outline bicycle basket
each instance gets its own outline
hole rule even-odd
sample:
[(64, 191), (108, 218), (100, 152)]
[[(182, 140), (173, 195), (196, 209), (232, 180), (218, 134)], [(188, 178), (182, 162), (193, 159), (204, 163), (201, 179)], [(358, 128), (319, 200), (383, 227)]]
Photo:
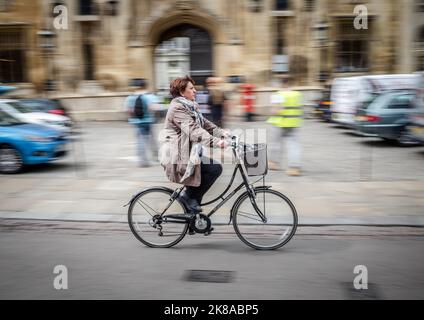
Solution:
[(267, 145), (264, 143), (260, 143), (258, 144), (249, 144), (243, 146), (243, 151), (244, 155), (243, 156), (244, 164), (246, 168), (248, 176), (254, 176), (265, 175), (268, 169), (267, 152)]

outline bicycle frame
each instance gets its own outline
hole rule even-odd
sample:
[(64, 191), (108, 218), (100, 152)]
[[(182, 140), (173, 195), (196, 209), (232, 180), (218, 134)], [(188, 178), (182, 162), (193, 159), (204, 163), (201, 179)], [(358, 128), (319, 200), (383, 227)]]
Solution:
[[(212, 204), (222, 198), (222, 201), (215, 206), (207, 215), (207, 217), (211, 217), (214, 213), (240, 190), (244, 186), (245, 186), (251, 200), (251, 202), (254, 208), (263, 222), (267, 221), (265, 214), (263, 213), (257, 205), (255, 199), (255, 193), (254, 188), (251, 187), (243, 166), (242, 162), (234, 147), (232, 150), (237, 162), (232, 175), (230, 182), (222, 193), (214, 199), (207, 202), (201, 204), (201, 206)], [(234, 181), (237, 171), (240, 171), (243, 181), (239, 186), (235, 188), (232, 192), (225, 197), (224, 196), (231, 187)], [(175, 190), (171, 197), (170, 202), (161, 214), (162, 217), (165, 213), (185, 187), (182, 187)], [(178, 223), (185, 223), (189, 218), (184, 217), (180, 215), (172, 215), (164, 216), (167, 218), (174, 218), (180, 221), (171, 221)], [(230, 223), (232, 218), (232, 213), (230, 217)], [(263, 175), (262, 179), (265, 177)]]

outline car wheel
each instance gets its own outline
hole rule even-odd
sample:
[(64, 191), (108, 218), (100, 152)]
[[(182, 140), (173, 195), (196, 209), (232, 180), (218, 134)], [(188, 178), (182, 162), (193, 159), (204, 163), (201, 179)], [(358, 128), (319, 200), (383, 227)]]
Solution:
[(397, 141), (400, 146), (413, 146), (418, 145), (417, 141), (414, 140), (410, 130), (409, 126), (406, 126), (401, 129), (398, 139), (397, 137)]
[(19, 172), (23, 167), (24, 166), (23, 162), (22, 157), (19, 151), (12, 147), (7, 145), (3, 145), (5, 146), (0, 146), (0, 172), (2, 173), (11, 174)]

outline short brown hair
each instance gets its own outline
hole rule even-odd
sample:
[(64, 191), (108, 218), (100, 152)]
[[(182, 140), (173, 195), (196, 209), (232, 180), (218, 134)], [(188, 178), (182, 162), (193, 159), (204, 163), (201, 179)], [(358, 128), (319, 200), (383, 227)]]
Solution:
[(191, 82), (194, 86), (195, 84), (195, 83), (193, 79), (189, 76), (188, 75), (184, 77), (180, 77), (173, 80), (170, 85), (170, 94), (171, 94), (173, 98), (180, 96), (181, 96), (181, 92), (185, 91), (186, 88), (189, 82)]

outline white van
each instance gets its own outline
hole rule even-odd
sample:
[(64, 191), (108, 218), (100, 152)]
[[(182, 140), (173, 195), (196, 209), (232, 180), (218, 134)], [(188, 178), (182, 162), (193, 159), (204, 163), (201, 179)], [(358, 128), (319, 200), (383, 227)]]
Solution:
[(393, 74), (389, 75), (373, 75), (336, 78), (332, 81), (331, 98), (332, 103), (331, 107), (332, 121), (348, 126), (353, 126), (355, 121), (355, 115), (357, 110), (363, 103), (367, 103), (380, 93), (391, 90), (412, 89), (417, 88), (419, 79), (418, 74)]

